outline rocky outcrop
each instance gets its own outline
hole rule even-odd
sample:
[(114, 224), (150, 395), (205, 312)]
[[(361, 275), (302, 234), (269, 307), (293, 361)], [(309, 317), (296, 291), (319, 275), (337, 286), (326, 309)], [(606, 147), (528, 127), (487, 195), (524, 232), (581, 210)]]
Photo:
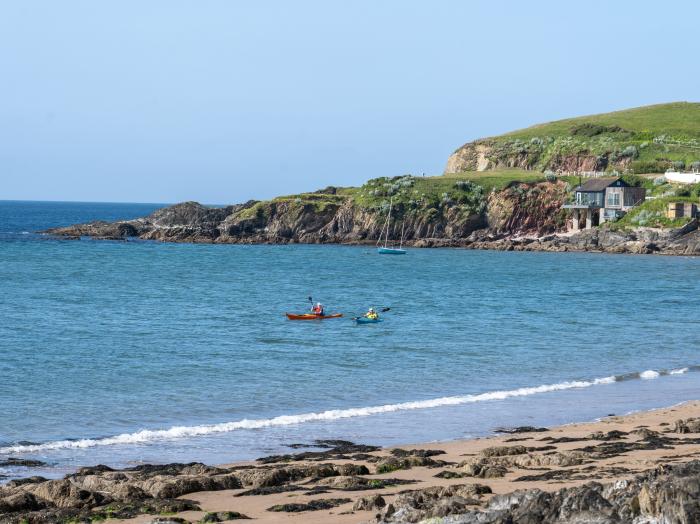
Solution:
[(469, 495), (446, 493), (435, 496), (435, 488), (406, 493), (380, 512), (377, 521), (382, 523), (417, 522), (430, 519), (431, 524), (497, 524), (528, 523), (555, 524), (594, 522), (601, 524), (631, 522), (688, 524), (700, 522), (700, 460), (674, 466), (662, 466), (629, 480), (618, 481), (611, 484), (592, 482), (578, 487), (561, 489), (555, 492), (546, 492), (538, 489), (521, 490), (491, 498), (483, 509), (467, 509), (466, 506), (478, 504), (478, 499), (470, 500)]
[[(331, 485), (336, 489), (358, 490), (373, 489), (405, 482), (397, 479), (393, 482), (381, 481), (374, 485), (364, 478), (350, 476), (368, 473), (367, 467), (357, 464), (312, 464), (224, 468), (208, 466), (200, 463), (189, 464), (147, 465), (121, 470), (114, 470), (106, 466), (84, 468), (59, 480), (47, 480), (40, 477), (10, 482), (0, 488), (0, 522), (57, 522), (70, 519), (101, 520), (106, 517), (126, 518), (143, 513), (177, 512), (198, 509), (197, 503), (178, 497), (196, 492), (238, 489), (244, 486), (257, 488), (268, 487), (282, 487), (295, 480), (337, 477), (342, 480)], [(309, 487), (289, 487), (309, 491)]]
[[(405, 244), (416, 247), (461, 247), (515, 251), (589, 251), (643, 254), (700, 255), (700, 236), (697, 219), (678, 229), (639, 228), (621, 231), (605, 227), (580, 232), (572, 235), (564, 234), (566, 214), (562, 207), (567, 197), (567, 186), (562, 181), (525, 184), (516, 182), (501, 190), (485, 195), (478, 192), (471, 196), (482, 203), (468, 205), (446, 198), (441, 202), (417, 205), (404, 202), (395, 204), (395, 218), (391, 226), (390, 237), (397, 238), (403, 233)], [(118, 240), (139, 239), (171, 242), (232, 243), (315, 243), (374, 244), (380, 236), (386, 220), (386, 213), (380, 209), (363, 206), (353, 198), (334, 194), (318, 193), (302, 199), (287, 198), (263, 202), (252, 201), (242, 204), (219, 208), (206, 207), (194, 202), (187, 202), (161, 209), (144, 218), (110, 223), (101, 221), (47, 230), (49, 234), (72, 239), (83, 237)]]
[(541, 237), (517, 237), (485, 231), (476, 232), (467, 239), (462, 246), (474, 249), (491, 249), (504, 251), (597, 252), (628, 254), (652, 254), (694, 256), (700, 255), (700, 232), (697, 220), (693, 220), (682, 228), (669, 229), (638, 228), (631, 230), (618, 231), (606, 228), (596, 228), (569, 235), (554, 234)]
[[(178, 242), (258, 243), (374, 243), (379, 237), (386, 222), (386, 210), (359, 204), (354, 198), (323, 194), (308, 195), (304, 198), (288, 198), (262, 202), (251, 201), (243, 204), (221, 208), (209, 208), (195, 202), (186, 202), (158, 210), (145, 218), (109, 223), (101, 221), (51, 229), (46, 232), (66, 238), (87, 237), (116, 240), (134, 238)], [(482, 199), (482, 212), (475, 201), (469, 207), (457, 201), (395, 203), (390, 235), (396, 239), (402, 233), (407, 244), (416, 244), (427, 239), (435, 239), (456, 245), (473, 232), (490, 226), (501, 232), (529, 232), (534, 234), (554, 231), (562, 223), (552, 216), (551, 209), (560, 207), (565, 197), (565, 183), (514, 184), (499, 194), (489, 196), (490, 211), (486, 212), (487, 205), (480, 191), (470, 196), (476, 201)]]
[(558, 149), (556, 140), (547, 141), (539, 138), (529, 141), (500, 137), (496, 139), (482, 139), (465, 144), (458, 149), (448, 158), (445, 173), (450, 174), (471, 171), (482, 171), (498, 169), (550, 170), (559, 173), (572, 173), (605, 171), (609, 167), (622, 171), (627, 168), (632, 158), (612, 154), (613, 150), (598, 155), (585, 149), (573, 152)]

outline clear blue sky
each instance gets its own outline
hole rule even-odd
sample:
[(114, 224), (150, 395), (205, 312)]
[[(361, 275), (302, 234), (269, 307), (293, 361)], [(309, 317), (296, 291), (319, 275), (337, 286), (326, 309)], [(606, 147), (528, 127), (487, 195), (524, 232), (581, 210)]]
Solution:
[(700, 81), (698, 26), (700, 3), (691, 1), (418, 1), (114, 0), (0, 0), (0, 199), (172, 202), (192, 199), (207, 203), (229, 203), (338, 185), (353, 185), (375, 176), (442, 172), (449, 153), (466, 141), (553, 119), (676, 100), (698, 100)]

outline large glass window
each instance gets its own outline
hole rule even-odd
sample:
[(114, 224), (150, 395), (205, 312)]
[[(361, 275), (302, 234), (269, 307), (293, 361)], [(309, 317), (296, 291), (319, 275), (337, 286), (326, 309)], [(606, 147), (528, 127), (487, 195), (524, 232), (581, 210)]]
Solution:
[(576, 200), (577, 204), (588, 205), (593, 205), (602, 206), (604, 197), (602, 192), (576, 192)]
[(619, 207), (620, 205), (620, 193), (618, 192), (609, 192), (607, 196), (607, 207)]

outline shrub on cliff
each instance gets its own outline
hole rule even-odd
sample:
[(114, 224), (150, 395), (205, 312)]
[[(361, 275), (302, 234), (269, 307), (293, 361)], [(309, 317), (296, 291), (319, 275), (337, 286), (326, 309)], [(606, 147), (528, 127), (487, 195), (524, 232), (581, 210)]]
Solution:
[(637, 158), (639, 156), (639, 152), (637, 148), (635, 146), (631, 145), (626, 147), (625, 147), (621, 153), (618, 155), (621, 157), (633, 158)]
[(685, 169), (686, 164), (685, 163), (684, 161), (680, 160), (672, 162), (672, 165), (674, 169), (679, 170)]
[(645, 173), (662, 173), (666, 171), (670, 165), (670, 162), (666, 160), (635, 160), (630, 163), (630, 169), (632, 173), (640, 174)]

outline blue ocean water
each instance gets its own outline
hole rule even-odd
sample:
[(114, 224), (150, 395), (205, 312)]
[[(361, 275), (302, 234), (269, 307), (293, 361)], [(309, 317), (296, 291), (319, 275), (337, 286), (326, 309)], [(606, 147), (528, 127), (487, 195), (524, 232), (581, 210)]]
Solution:
[[(322, 438), (340, 438), (383, 445), (487, 435), (497, 426), (561, 424), (700, 398), (700, 258), (497, 252), (450, 249), (412, 249), (403, 257), (379, 256), (369, 247), (299, 245), (287, 246), (202, 245), (53, 239), (33, 232), (48, 227), (98, 219), (131, 218), (148, 214), (160, 205), (21, 202), (0, 201), (0, 462), (9, 457), (41, 459), (50, 465), (43, 468), (0, 468), (0, 475), (60, 475), (82, 465), (101, 463), (120, 467), (142, 462), (199, 461), (221, 463), (289, 451), (288, 444)], [(288, 322), (283, 313), (305, 311), (309, 294), (348, 317), (363, 312), (368, 306), (391, 307), (382, 324), (357, 326), (347, 318), (317, 322)]]

